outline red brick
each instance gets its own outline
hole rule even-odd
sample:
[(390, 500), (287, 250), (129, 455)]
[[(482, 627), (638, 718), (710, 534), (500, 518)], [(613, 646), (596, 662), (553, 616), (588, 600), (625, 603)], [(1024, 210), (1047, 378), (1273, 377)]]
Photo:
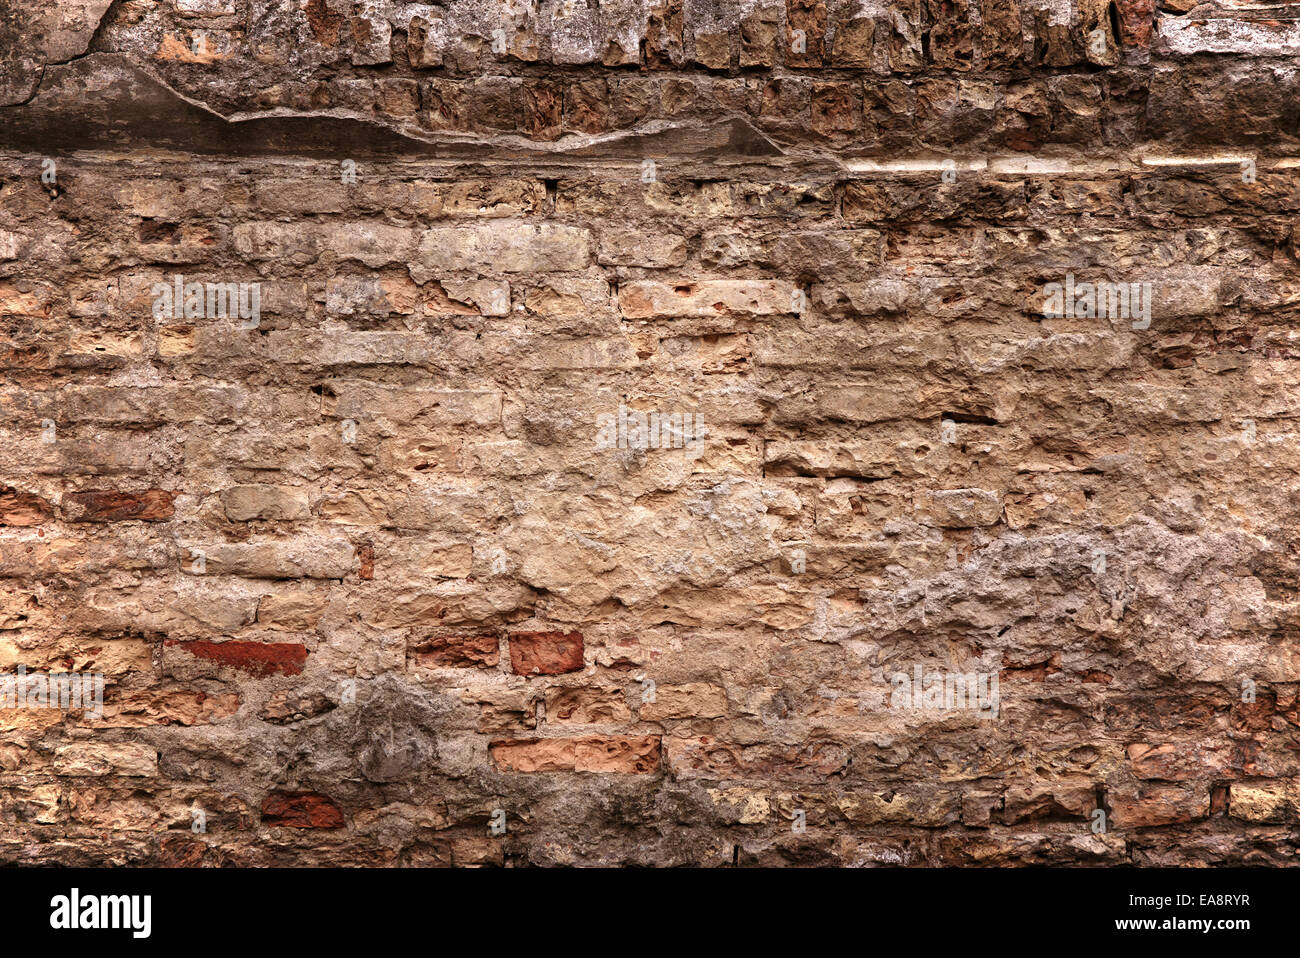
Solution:
[(449, 636), (426, 639), (411, 650), (413, 658), (418, 665), (425, 667), (469, 667), (486, 668), (495, 667), (499, 662), (499, 642), (497, 636), (487, 635), (472, 636)]
[(1210, 776), (1217, 778), (1238, 778), (1246, 761), (1241, 749), (1235, 750), (1220, 744), (1202, 745), (1198, 743), (1168, 743), (1160, 744), (1134, 743), (1127, 746), (1127, 755), (1132, 773), (1137, 779), (1177, 782), (1194, 780)]
[(267, 643), (234, 640), (226, 642), (166, 640), (166, 646), (175, 646), (194, 655), (247, 673), (256, 677), (265, 677), (273, 674), (296, 675), (302, 672), (308, 653), (304, 645), (293, 643)]
[(0, 487), (0, 525), (25, 526), (38, 525), (51, 518), (52, 510), (49, 503), (37, 495), (19, 492), (11, 487)]
[(1116, 7), (1119, 14), (1120, 32), (1124, 44), (1139, 49), (1148, 49), (1153, 28), (1155, 0), (1118, 0)]
[(332, 829), (344, 827), (343, 813), (331, 798), (316, 792), (272, 792), (263, 802), (261, 812), (262, 824), (279, 827)]
[(1109, 792), (1107, 798), (1112, 824), (1117, 828), (1137, 828), (1186, 823), (1208, 817), (1210, 810), (1210, 794), (1206, 788), (1194, 786), (1160, 785), (1141, 784), (1134, 789)]
[(580, 671), (583, 667), (583, 635), (579, 632), (538, 631), (513, 633), (508, 637), (512, 672), (519, 675), (559, 674)]
[(204, 842), (179, 838), (175, 836), (167, 836), (160, 841), (158, 852), (158, 863), (166, 868), (196, 867), (202, 864), (208, 846)]
[(172, 493), (159, 489), (152, 489), (141, 492), (132, 493), (109, 490), (88, 491), (68, 494), (63, 497), (64, 512), (72, 521), (103, 522), (134, 520), (157, 521), (171, 518), (174, 514)]

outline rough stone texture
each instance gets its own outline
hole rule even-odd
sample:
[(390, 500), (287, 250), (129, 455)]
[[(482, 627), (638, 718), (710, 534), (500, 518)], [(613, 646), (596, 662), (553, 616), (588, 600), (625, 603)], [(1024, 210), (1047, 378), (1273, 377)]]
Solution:
[[(1296, 356), (1300, 8), (1173, 1), (1057, 4), (1030, 0), (399, 2), (335, 0), (0, 0), (0, 667), (103, 674), (102, 716), (83, 708), (0, 708), (0, 863), (186, 865), (710, 865), (1293, 864), (1300, 791), (1300, 639)], [(1044, 315), (1045, 287), (1069, 282), (1151, 283), (1151, 319)], [(901, 708), (893, 692), (916, 669), (997, 677), (998, 712)], [(186, 304), (159, 309), (157, 285), (258, 284), (259, 316)]]

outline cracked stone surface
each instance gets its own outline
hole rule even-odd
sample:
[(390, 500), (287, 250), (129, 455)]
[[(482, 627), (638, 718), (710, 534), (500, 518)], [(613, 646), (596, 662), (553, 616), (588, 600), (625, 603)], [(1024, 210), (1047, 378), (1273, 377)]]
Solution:
[[(408, 3), (391, 0), (0, 0), (0, 863), (81, 865), (1286, 865), (1294, 862), (1300, 787), (1295, 316), (1299, 304), (1296, 7), (1137, 0), (1116, 3), (592, 0)], [(18, 671), (102, 676), (102, 699), (63, 707), (6, 702), (4, 680)], [(1053, 283), (1071, 309), (1048, 308)]]

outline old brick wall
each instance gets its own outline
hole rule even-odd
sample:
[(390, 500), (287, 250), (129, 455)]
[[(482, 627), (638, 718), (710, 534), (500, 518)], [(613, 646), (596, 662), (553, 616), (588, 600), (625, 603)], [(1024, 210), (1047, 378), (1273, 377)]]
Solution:
[[(0, 0), (0, 672), (103, 674), (102, 716), (94, 708), (0, 707), (0, 861), (10, 864), (1284, 864), (1294, 859), (1300, 795), (1296, 577), (1296, 344), (1300, 6), (1142, 0), (743, 0), (474, 0), (437, 5), (369, 0)], [(1084, 309), (1044, 315), (1051, 283), (1149, 284), (1146, 318)], [(898, 695), (915, 676), (976, 676), (998, 692), (995, 711)], [(185, 296), (194, 282), (257, 291), (255, 316)], [(698, 428), (674, 442), (636, 430), (649, 413), (685, 415)]]

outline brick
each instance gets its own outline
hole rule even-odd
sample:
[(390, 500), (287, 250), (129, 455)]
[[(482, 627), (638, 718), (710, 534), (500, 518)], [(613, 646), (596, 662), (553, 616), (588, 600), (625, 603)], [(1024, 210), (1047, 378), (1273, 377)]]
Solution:
[(175, 0), (175, 6), (178, 13), (184, 16), (203, 17), (217, 17), (233, 15), (237, 10), (232, 0)]
[(229, 32), (210, 30), (184, 30), (177, 34), (165, 33), (153, 56), (158, 60), (203, 65), (212, 65), (233, 55), (234, 38)]
[(502, 411), (502, 393), (490, 390), (432, 390), (412, 388), (390, 388), (354, 381), (330, 383), (328, 394), (322, 398), (322, 413), (331, 417), (360, 419), (387, 418), (399, 422), (419, 422), (436, 426), (463, 425), (492, 426), (500, 423)]
[(421, 640), (410, 648), (410, 656), (417, 665), (428, 668), (454, 667), (459, 668), (495, 668), (499, 661), (499, 647), (498, 637), (489, 635), (461, 636), (436, 636)]
[(997, 492), (983, 489), (955, 489), (930, 492), (919, 497), (918, 505), (926, 519), (946, 528), (968, 528), (993, 525), (999, 522), (1002, 516), (1002, 497)]
[(327, 796), (319, 793), (302, 791), (294, 792), (272, 792), (263, 801), (261, 808), (261, 823), (266, 826), (308, 829), (331, 829), (344, 827), (345, 823), (342, 812), (336, 803)]
[(200, 690), (181, 689), (173, 690), (150, 689), (142, 692), (112, 696), (106, 693), (103, 718), (93, 723), (94, 727), (126, 729), (176, 725), (185, 726), (208, 725), (229, 719), (238, 712), (241, 697), (235, 692), (213, 694)]
[(1007, 791), (1004, 800), (1003, 820), (1008, 824), (1056, 818), (1073, 818), (1087, 820), (1097, 806), (1098, 789), (1096, 783), (1077, 777), (1059, 781), (1032, 781), (1014, 786)]
[(1139, 779), (1177, 782), (1198, 780), (1208, 775), (1219, 777), (1236, 776), (1230, 770), (1228, 758), (1217, 748), (1188, 748), (1172, 743), (1151, 744), (1137, 743), (1127, 746), (1126, 752), (1133, 774)]
[(1259, 785), (1233, 783), (1228, 790), (1228, 814), (1234, 819), (1257, 823), (1293, 823), (1300, 819), (1300, 785), (1293, 781), (1273, 782)]
[(226, 517), (232, 521), (243, 522), (258, 520), (296, 521), (309, 517), (310, 513), (306, 492), (298, 489), (265, 485), (232, 486), (221, 494), (222, 504)]
[(639, 717), (645, 721), (660, 721), (668, 719), (717, 718), (727, 714), (727, 697), (723, 688), (705, 683), (689, 683), (679, 686), (656, 686), (654, 702), (643, 702), (639, 709)]
[(301, 674), (309, 653), (303, 645), (292, 643), (265, 643), (235, 640), (216, 642), (198, 640), (192, 641), (169, 640), (164, 644), (188, 653), (199, 659), (206, 660), (261, 678), (276, 674), (291, 675)]
[[(447, 217), (495, 218), (524, 216), (543, 211), (547, 201), (547, 191), (544, 183), (536, 179), (500, 177), (486, 180), (474, 179), (460, 180), (431, 187), (437, 196), (437, 211)], [(541, 235), (544, 243), (551, 235), (567, 239), (573, 235), (568, 231), (555, 232), (545, 231)], [(503, 234), (507, 239), (513, 235), (528, 235), (508, 232)]]
[(413, 266), (412, 275), (419, 281), (440, 271), (467, 271), (492, 274), (511, 273), (558, 272), (585, 269), (590, 263), (590, 235), (587, 230), (552, 224), (535, 225), (500, 221), (473, 227), (441, 227), (425, 231), (420, 240), (417, 258), (420, 274)]
[(243, 257), (257, 261), (264, 260), (286, 261), (296, 265), (305, 265), (315, 261), (321, 251), (321, 242), (318, 230), (297, 225), (274, 222), (256, 222), (238, 224), (232, 232), (232, 242), (236, 251)]
[[(233, 575), (257, 578), (284, 579), (308, 578), (319, 579), (341, 579), (353, 571), (357, 564), (356, 550), (349, 542), (338, 540), (311, 541), (304, 540), (295, 542), (237, 543), (208, 543), (186, 544), (183, 548), (182, 570), (197, 575)], [(202, 563), (197, 564), (201, 553)]]
[(471, 573), (473, 562), (473, 547), (466, 543), (419, 542), (395, 547), (391, 556), (385, 555), (381, 557), (380, 566), (385, 578), (409, 576), (417, 580), (437, 578), (463, 579)]
[(986, 63), (993, 68), (1009, 66), (1023, 59), (1024, 47), (1020, 6), (1016, 0), (985, 0), (980, 7), (982, 21), (980, 43), (981, 51)]
[(85, 743), (58, 747), (55, 751), (52, 766), (56, 774), (63, 776), (98, 776), (119, 775), (129, 777), (156, 777), (158, 773), (158, 751), (151, 746), (140, 744), (126, 744), (114, 745)]
[(534, 693), (529, 690), (494, 690), (490, 692), (474, 694), (467, 693), (464, 697), (467, 702), (478, 705), (479, 711), (478, 731), (487, 734), (508, 734), (523, 730), (535, 730), (538, 724), (537, 704)]
[(44, 541), (8, 542), (0, 541), (0, 577), (10, 577), (75, 573), (82, 576), (96, 576), (112, 570), (126, 571), (163, 570), (175, 562), (174, 550), (168, 544), (152, 543), (140, 545), (121, 543), (113, 545), (90, 543), (61, 538)]
[(675, 734), (664, 740), (667, 763), (675, 778), (684, 780), (704, 778), (753, 779), (774, 779), (793, 784), (808, 784), (828, 781), (832, 775), (841, 774), (849, 767), (849, 752), (841, 743), (823, 738), (814, 739), (797, 746), (776, 743), (760, 742), (748, 747), (709, 735), (687, 735)]
[(443, 62), (443, 52), (450, 42), (441, 17), (416, 16), (411, 19), (408, 31), (408, 57), (413, 67), (422, 69), (440, 67)]
[(39, 525), (49, 520), (53, 514), (52, 506), (48, 501), (33, 493), (21, 492), (11, 487), (0, 487), (0, 525), (21, 526)]
[(351, 22), (354, 48), (351, 59), (354, 64), (368, 66), (387, 64), (392, 62), (390, 48), (392, 33), (391, 24), (381, 13), (378, 4), (368, 2), (359, 4)]
[(662, 317), (668, 318), (711, 317), (738, 315), (766, 316), (799, 313), (798, 288), (788, 282), (773, 280), (754, 281), (734, 280), (716, 280), (673, 284), (647, 281), (629, 283), (619, 290), (619, 304), (624, 317), (632, 319)]
[(760, 8), (740, 22), (740, 67), (769, 67), (774, 66), (779, 17), (779, 9), (771, 7)]
[(314, 630), (328, 607), (328, 596), (322, 593), (299, 591), (290, 591), (261, 597), (256, 612), (257, 621), (273, 629), (288, 631), (309, 631)]
[(42, 288), (21, 288), (11, 283), (0, 283), (0, 316), (48, 316), (50, 308), (50, 301), (46, 290)]
[(861, 99), (854, 84), (844, 83), (819, 83), (812, 86), (810, 108), (810, 128), (825, 136), (832, 136), (856, 130), (861, 124)]
[[(151, 672), (153, 644), (143, 639), (123, 636), (78, 635), (49, 642), (35, 650), (22, 647), (11, 638), (0, 638), (0, 668), (12, 673), (20, 663), (30, 670), (102, 673), (107, 677), (124, 675), (131, 672)], [(39, 609), (38, 604), (27, 605), (22, 616), (16, 618), (4, 627), (17, 628), (25, 622), (30, 622)]]
[(433, 343), (423, 334), (392, 332), (320, 332), (308, 330), (275, 330), (268, 334), (260, 358), (289, 365), (336, 367), (355, 365), (402, 365), (432, 361), (436, 355)]
[(1198, 54), (1249, 54), (1253, 56), (1294, 56), (1300, 53), (1300, 23), (1292, 20), (1279, 21), (1275, 20), (1265, 21), (1238, 19), (1214, 19), (1182, 20), (1172, 17), (1160, 17), (1158, 24), (1158, 49), (1171, 54), (1188, 56)]
[(415, 230), (376, 223), (352, 223), (334, 227), (324, 232), (321, 238), (322, 247), (343, 260), (356, 260), (371, 268), (375, 268), (394, 263), (404, 263), (413, 257), (418, 237)]
[(696, 33), (694, 37), (696, 62), (707, 68), (715, 70), (725, 70), (730, 66), (731, 58), (731, 36), (725, 32), (712, 32), (710, 33)]
[(496, 741), (491, 744), (492, 759), (502, 771), (531, 773), (538, 772), (574, 772), (616, 774), (652, 774), (658, 769), (661, 749), (659, 737), (651, 736), (611, 736), (564, 739), (532, 739), (509, 741)]
[(636, 233), (619, 231), (615, 234), (605, 234), (600, 237), (597, 260), (600, 264), (652, 268), (680, 266), (686, 262), (687, 251), (684, 239), (679, 236), (640, 232)]
[(64, 816), (62, 805), (63, 792), (61, 787), (56, 785), (36, 785), (36, 786), (7, 789), (3, 792), (6, 802), (6, 807), (12, 809), (15, 816), (21, 821), (29, 821), (36, 824), (45, 825), (56, 823)]
[(833, 42), (831, 61), (834, 66), (852, 68), (864, 68), (872, 66), (875, 35), (875, 21), (870, 18), (861, 17), (845, 20), (837, 24)]
[(931, 62), (937, 67), (959, 70), (969, 70), (973, 64), (973, 47), (969, 5), (963, 0), (924, 0), (925, 16), (929, 25)]
[(584, 650), (583, 637), (580, 632), (537, 631), (509, 633), (508, 639), (512, 672), (518, 675), (549, 675), (580, 671), (584, 668)]
[(890, 12), (889, 24), (891, 28), (888, 40), (888, 57), (890, 68), (893, 72), (909, 72), (924, 68), (923, 50), (921, 41), (922, 27), (921, 0), (895, 0), (887, 5)]
[(1149, 49), (1152, 31), (1155, 0), (1120, 0), (1117, 4), (1122, 41), (1127, 46), (1143, 50)]
[[(348, 208), (349, 196), (347, 187), (338, 182), (306, 182), (299, 180), (275, 178), (262, 178), (254, 184), (253, 201), (257, 208), (272, 213), (339, 213)], [(239, 233), (248, 243), (251, 239), (249, 227)], [(139, 215), (158, 215), (153, 207), (146, 207), (146, 211)]]
[(1208, 788), (1193, 785), (1188, 787), (1174, 786), (1143, 786), (1135, 790), (1107, 791), (1110, 822), (1114, 827), (1123, 829), (1155, 827), (1189, 823), (1208, 817), (1210, 810), (1210, 797)]
[(836, 804), (837, 810), (851, 822), (864, 825), (895, 824), (930, 827), (939, 827), (954, 822), (961, 813), (956, 798), (951, 791), (924, 792), (917, 790), (909, 794), (891, 793), (857, 793), (839, 799)]
[(24, 253), (30, 242), (30, 236), (5, 230), (0, 230), (0, 261), (9, 261), (17, 259)]
[(110, 490), (100, 490), (66, 494), (62, 500), (63, 513), (71, 520), (86, 522), (116, 522), (133, 520), (148, 521), (160, 521), (172, 518), (174, 514), (173, 494), (159, 488), (136, 493)]
[(554, 689), (548, 692), (545, 699), (545, 715), (548, 723), (574, 725), (621, 723), (630, 720), (631, 713), (626, 704), (622, 690), (617, 688), (589, 688), (575, 687)]

